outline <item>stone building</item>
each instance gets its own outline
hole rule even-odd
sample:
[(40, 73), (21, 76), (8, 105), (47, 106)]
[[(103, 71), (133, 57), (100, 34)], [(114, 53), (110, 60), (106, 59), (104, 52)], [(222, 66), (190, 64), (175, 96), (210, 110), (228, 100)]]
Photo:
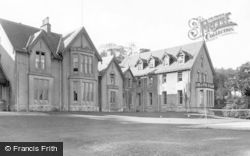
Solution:
[(132, 72), (128, 66), (127, 68), (121, 67), (124, 77), (124, 82), (123, 89), (124, 87), (124, 91), (123, 95), (124, 94), (123, 98), (124, 110), (126, 112), (135, 112), (136, 110), (135, 105), (134, 105), (136, 101), (135, 100), (135, 89), (136, 91), (135, 87), (136, 87), (135, 79)]
[(160, 112), (169, 111), (203, 111), (205, 108), (214, 107), (214, 83), (213, 85), (214, 70), (207, 48), (205, 42), (196, 42), (189, 44), (175, 47), (156, 51), (150, 51), (132, 55), (124, 59), (120, 66), (131, 69), (133, 77), (134, 75), (136, 82), (134, 88), (133, 97), (135, 97), (134, 107), (136, 111)]
[(109, 56), (107, 57), (103, 57), (101, 63), (100, 61), (98, 65), (99, 75), (99, 92), (100, 98), (99, 103), (100, 111), (105, 112), (120, 112), (124, 110), (123, 101), (123, 87), (124, 77), (120, 67), (119, 66), (114, 56)]
[(97, 65), (101, 58), (84, 27), (79, 28), (64, 36), (60, 34), (51, 31), (51, 26), (48, 18), (44, 19), (41, 27), (37, 28), (22, 24), (2, 19), (0, 19), (0, 54), (1, 72), (0, 93), (0, 97), (6, 104), (8, 108), (13, 111), (85, 111), (98, 111), (98, 74)]

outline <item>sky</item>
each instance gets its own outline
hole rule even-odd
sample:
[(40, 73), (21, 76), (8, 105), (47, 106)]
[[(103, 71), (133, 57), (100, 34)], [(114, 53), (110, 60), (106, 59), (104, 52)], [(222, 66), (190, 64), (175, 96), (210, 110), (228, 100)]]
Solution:
[(217, 15), (223, 13), (231, 12), (230, 20), (238, 24), (235, 28), (235, 33), (219, 37), (214, 40), (206, 42), (212, 62), (215, 68), (235, 68), (250, 60), (250, 8), (250, 0), (0, 0), (0, 18), (2, 18), (36, 27), (40, 27), (44, 18), (48, 16), (50, 18), (51, 28), (53, 32), (65, 34), (82, 26), (85, 27), (92, 40), (97, 48), (106, 43), (114, 43), (126, 46), (130, 43), (135, 43), (138, 48), (148, 48), (152, 50), (162, 49), (198, 41), (190, 40), (187, 35), (189, 30), (188, 23), (189, 19), (201, 16), (206, 19)]

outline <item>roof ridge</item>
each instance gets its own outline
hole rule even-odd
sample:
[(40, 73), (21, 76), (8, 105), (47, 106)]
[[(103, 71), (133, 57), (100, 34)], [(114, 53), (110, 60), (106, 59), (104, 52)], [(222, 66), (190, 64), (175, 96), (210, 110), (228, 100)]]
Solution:
[[(20, 22), (19, 23), (14, 21), (9, 20), (1, 18), (0, 19), (0, 24), (1, 22), (1, 21), (8, 22), (19, 25), (24, 27), (28, 27), (34, 29), (35, 29), (38, 31), (43, 29), (36, 27), (30, 25), (24, 24)], [(62, 34), (50, 31), (52, 32), (49, 33), (57, 35), (62, 35)]]
[[(179, 48), (177, 47), (181, 48), (184, 52), (186, 50), (183, 50), (183, 47), (190, 45), (195, 44), (201, 43), (201, 46), (204, 41), (196, 41), (198, 42), (187, 43), (182, 45), (178, 45), (166, 48), (163, 48), (159, 49), (146, 52), (140, 53), (139, 54), (140, 57), (140, 54), (144, 54), (142, 55), (146, 54), (150, 54), (150, 52), (152, 56), (154, 56), (153, 53), (154, 52), (162, 51), (167, 52), (167, 53), (173, 55), (166, 50), (170, 49)], [(138, 55), (138, 54), (134, 54), (132, 55), (129, 56), (134, 56)]]
[(24, 24), (20, 22), (20, 23), (12, 21), (6, 19), (0, 18), (0, 24), (2, 20), (3, 21), (14, 23), (22, 26), (24, 26), (29, 27), (35, 29), (41, 29), (39, 28), (25, 24)]

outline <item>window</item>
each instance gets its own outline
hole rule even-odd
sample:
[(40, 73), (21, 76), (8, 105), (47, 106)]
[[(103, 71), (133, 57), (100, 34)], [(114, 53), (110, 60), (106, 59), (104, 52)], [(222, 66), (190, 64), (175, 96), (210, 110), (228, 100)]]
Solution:
[(164, 65), (169, 65), (169, 57), (166, 56), (164, 59), (163, 64)]
[(35, 67), (38, 69), (43, 69), (44, 71), (45, 67), (45, 53), (44, 52), (36, 51), (35, 62)]
[(142, 99), (141, 98), (141, 93), (137, 93), (138, 103), (139, 106), (141, 106)]
[(165, 91), (162, 92), (163, 98), (163, 104), (167, 104), (167, 92)]
[(141, 87), (141, 79), (139, 77), (138, 82), (138, 87)]
[(146, 87), (147, 85), (147, 78), (143, 78), (143, 86)]
[(116, 92), (115, 91), (111, 91), (110, 94), (110, 103), (115, 103), (116, 101)]
[(115, 85), (115, 74), (110, 74), (110, 83), (114, 85)]
[(80, 55), (80, 72), (84, 73), (84, 55)]
[(34, 80), (34, 99), (37, 100), (49, 100), (49, 80), (44, 79), (40, 79), (36, 78)]
[(167, 75), (165, 74), (163, 74), (162, 77), (162, 82), (165, 83), (166, 83), (167, 79)]
[(128, 87), (132, 87), (132, 79), (130, 78), (128, 78)]
[(88, 59), (86, 55), (84, 57), (84, 64), (85, 68), (84, 73), (87, 74), (88, 73), (87, 69), (88, 71)]
[(73, 72), (78, 72), (78, 55), (74, 54), (73, 57)]
[(132, 93), (130, 91), (128, 94), (128, 101), (129, 107), (132, 103)]
[(90, 101), (94, 101), (94, 85), (95, 84), (91, 83), (91, 93), (90, 91), (91, 96)]
[(152, 93), (149, 93), (149, 100), (151, 106), (153, 104), (153, 100)]
[(182, 90), (178, 90), (178, 102), (179, 104), (183, 104), (183, 95)]
[(82, 82), (81, 89), (82, 101), (86, 101), (90, 102), (94, 101), (94, 83), (90, 82)]
[(142, 70), (143, 68), (143, 63), (141, 61), (138, 65), (138, 70)]
[(184, 63), (184, 54), (179, 54), (178, 59), (178, 63)]
[(182, 72), (178, 72), (178, 77), (177, 75), (178, 79), (178, 83), (180, 81), (182, 81)]
[(78, 89), (77, 91), (78, 83), (77, 82), (73, 82), (73, 101), (77, 102), (78, 100)]
[(41, 69), (45, 69), (45, 53), (43, 52), (41, 52), (41, 60), (40, 61), (41, 65)]
[(43, 92), (44, 96), (43, 95), (44, 99), (44, 100), (48, 100), (48, 96), (49, 86), (49, 81), (47, 80), (42, 80), (44, 81), (43, 84), (44, 84), (43, 88)]
[(204, 58), (205, 57), (201, 56), (201, 65), (202, 69), (204, 65)]
[(86, 83), (84, 81), (81, 86), (82, 100), (83, 101), (85, 101), (86, 100), (85, 95), (87, 91), (86, 89), (85, 91)]
[(81, 54), (77, 55), (79, 54), (73, 54), (72, 59), (73, 65), (72, 63), (73, 68), (73, 72), (78, 72), (80, 71), (81, 73), (88, 74), (93, 74), (93, 57), (91, 56), (89, 56)]
[(153, 83), (153, 77), (151, 75), (149, 78), (149, 85), (152, 85)]
[(88, 56), (89, 62), (88, 60), (89, 67), (88, 65), (89, 70), (89, 74), (92, 74), (93, 72), (93, 64), (92, 57)]
[(197, 82), (200, 82), (200, 74), (198, 70), (197, 75)]
[(204, 82), (207, 82), (207, 74), (204, 74)]
[(155, 60), (153, 59), (151, 59), (149, 65), (150, 68), (153, 68), (155, 63)]
[(201, 81), (203, 84), (204, 80), (204, 75), (205, 74), (201, 73)]

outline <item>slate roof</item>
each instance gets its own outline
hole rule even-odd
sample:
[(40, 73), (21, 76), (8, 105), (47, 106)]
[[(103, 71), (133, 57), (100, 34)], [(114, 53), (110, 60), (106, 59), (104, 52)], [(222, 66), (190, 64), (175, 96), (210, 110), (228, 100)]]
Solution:
[(122, 78), (124, 78), (123, 71), (122, 72), (121, 68), (117, 62), (114, 56), (110, 55), (112, 56), (102, 57), (102, 61), (100, 62), (98, 62), (98, 69), (99, 73), (101, 76), (104, 75), (111, 64), (113, 61), (117, 67), (117, 68), (120, 73)]
[(98, 62), (98, 70), (101, 74), (102, 73), (107, 69), (114, 57), (115, 56), (108, 56), (106, 57), (102, 57), (102, 61), (100, 62)]
[[(178, 71), (191, 69), (193, 65), (200, 50), (204, 43), (203, 41), (199, 41), (194, 43), (183, 45), (165, 49), (153, 51), (146, 52), (137, 54), (131, 55), (124, 59), (120, 65), (120, 66), (124, 67), (128, 67), (129, 66), (134, 76), (142, 76), (150, 74), (156, 74), (161, 73)], [(162, 58), (166, 53), (176, 57), (180, 50), (182, 50), (190, 55), (189, 60), (182, 64), (177, 63), (176, 59), (172, 64), (165, 66), (161, 63), (155, 67), (153, 68), (149, 68), (151, 67), (147, 66), (143, 69), (140, 70), (135, 66), (139, 58), (146, 59), (148, 59), (151, 55), (158, 58), (160, 61)]]
[(69, 33), (63, 37), (63, 44), (65, 49), (69, 47), (70, 45), (74, 40), (80, 33), (81, 32), (85, 34), (86, 36), (86, 38), (94, 49), (95, 53), (96, 56), (99, 61), (103, 60), (102, 59), (94, 45), (87, 32), (84, 27), (81, 27)]
[(21, 52), (28, 52), (26, 47), (30, 45), (34, 42), (41, 36), (45, 38), (48, 45), (51, 51), (56, 58), (60, 58), (60, 52), (62, 52), (74, 39), (79, 33), (79, 32), (84, 31), (84, 32), (89, 39), (93, 47), (94, 47), (95, 53), (99, 60), (101, 60), (101, 58), (92, 42), (89, 37), (86, 31), (83, 26), (80, 28), (75, 30), (63, 37), (63, 35), (61, 34), (56, 33), (52, 32), (48, 33), (41, 29), (19, 23), (18, 23), (3, 19), (0, 19), (0, 24), (1, 24), (9, 39), (15, 50)]
[[(27, 52), (26, 49), (27, 42), (28, 42), (30, 38), (34, 38), (36, 33), (38, 33), (42, 29), (33, 27), (19, 23), (14, 22), (3, 19), (0, 19), (0, 23), (5, 31), (9, 39), (13, 46), (16, 51)], [(56, 53), (57, 47), (59, 43), (59, 41), (62, 35), (52, 32), (50, 33), (46, 33), (47, 36), (46, 37), (48, 41), (49, 47), (50, 47), (52, 52)]]

